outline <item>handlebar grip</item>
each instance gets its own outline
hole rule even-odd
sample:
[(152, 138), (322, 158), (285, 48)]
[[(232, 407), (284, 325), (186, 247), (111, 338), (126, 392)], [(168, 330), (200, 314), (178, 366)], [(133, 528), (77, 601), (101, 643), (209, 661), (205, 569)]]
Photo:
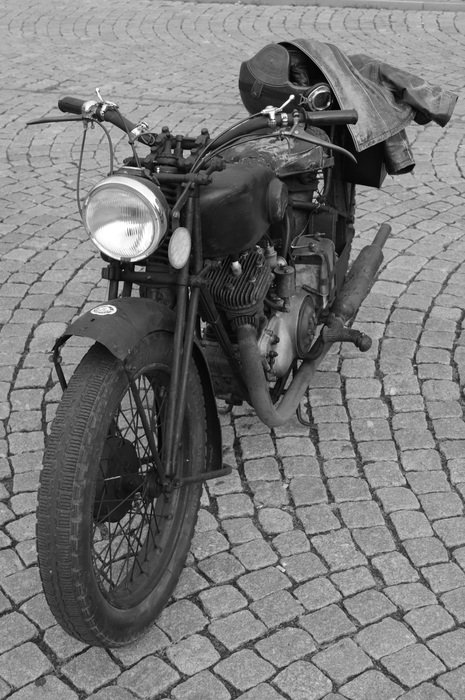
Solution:
[(317, 126), (319, 125), (333, 126), (341, 126), (351, 124), (356, 124), (358, 120), (358, 114), (356, 110), (352, 109), (345, 110), (335, 110), (320, 112), (306, 112), (306, 124)]
[(82, 106), (85, 102), (85, 100), (68, 96), (61, 98), (58, 102), (58, 107), (62, 112), (80, 115), (82, 114)]
[[(99, 109), (103, 106), (101, 104), (95, 103), (97, 107), (95, 117), (101, 121), (105, 121), (111, 123), (125, 132), (130, 132), (136, 127), (135, 123), (122, 116), (120, 112), (116, 109), (109, 107), (105, 109)], [(78, 115), (82, 115), (82, 107), (87, 101), (78, 98), (67, 96), (62, 98), (58, 102), (58, 106), (61, 111), (66, 113), (70, 113)]]

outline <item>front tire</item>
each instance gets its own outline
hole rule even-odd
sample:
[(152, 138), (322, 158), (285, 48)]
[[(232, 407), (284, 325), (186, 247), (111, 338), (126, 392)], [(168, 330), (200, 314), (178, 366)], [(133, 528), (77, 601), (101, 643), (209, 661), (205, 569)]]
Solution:
[[(88, 644), (100, 646), (121, 646), (141, 636), (162, 610), (174, 589), (186, 559), (196, 522), (201, 492), (201, 482), (176, 487), (176, 480), (199, 474), (205, 469), (205, 407), (201, 383), (194, 363), (190, 367), (181, 442), (174, 461), (174, 474), (163, 482), (153, 452), (162, 460), (169, 381), (173, 357), (172, 336), (159, 331), (143, 340), (131, 354), (126, 364), (131, 370), (132, 390), (122, 363), (101, 345), (95, 344), (84, 357), (73, 376), (57, 411), (45, 452), (38, 499), (37, 536), (39, 567), (48, 604), (58, 621), (69, 634)], [(135, 403), (134, 386), (141, 400)], [(140, 412), (145, 413), (145, 428)], [(148, 424), (153, 439), (147, 436)]]

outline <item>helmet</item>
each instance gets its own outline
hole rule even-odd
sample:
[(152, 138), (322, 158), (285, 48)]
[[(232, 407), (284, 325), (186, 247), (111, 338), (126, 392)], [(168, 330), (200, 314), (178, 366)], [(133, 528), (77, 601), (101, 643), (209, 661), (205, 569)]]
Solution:
[(300, 50), (288, 44), (270, 43), (263, 48), (249, 60), (242, 62), (239, 75), (239, 89), (242, 101), (247, 110), (252, 114), (262, 111), (266, 106), (280, 107), (293, 93), (297, 99), (288, 106), (288, 110), (294, 109), (299, 105), (310, 111), (318, 111), (330, 108), (333, 102), (333, 98), (330, 87), (324, 80), (324, 76), (312, 61)]

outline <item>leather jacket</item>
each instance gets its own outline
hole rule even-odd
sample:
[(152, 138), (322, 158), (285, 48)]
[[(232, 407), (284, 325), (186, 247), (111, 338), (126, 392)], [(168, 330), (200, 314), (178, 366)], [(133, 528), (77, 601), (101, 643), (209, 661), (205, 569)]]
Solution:
[(357, 124), (348, 126), (356, 153), (383, 143), (382, 151), (379, 147), (372, 152), (383, 154), (385, 168), (389, 174), (398, 174), (411, 171), (415, 164), (405, 129), (412, 121), (424, 125), (432, 120), (443, 127), (450, 119), (458, 96), (439, 86), (435, 86), (408, 72), (362, 54), (346, 55), (334, 45), (311, 39), (299, 39), (279, 43), (300, 49), (322, 73), (330, 86), (341, 109), (356, 109), (359, 116)]

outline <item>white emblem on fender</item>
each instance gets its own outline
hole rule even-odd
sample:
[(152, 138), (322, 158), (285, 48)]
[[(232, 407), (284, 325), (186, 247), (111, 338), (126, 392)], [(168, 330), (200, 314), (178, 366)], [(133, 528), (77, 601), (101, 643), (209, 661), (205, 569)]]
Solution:
[(117, 308), (115, 306), (111, 305), (101, 305), (99, 306), (94, 308), (90, 310), (90, 313), (94, 315), (102, 316), (115, 314), (117, 312)]

